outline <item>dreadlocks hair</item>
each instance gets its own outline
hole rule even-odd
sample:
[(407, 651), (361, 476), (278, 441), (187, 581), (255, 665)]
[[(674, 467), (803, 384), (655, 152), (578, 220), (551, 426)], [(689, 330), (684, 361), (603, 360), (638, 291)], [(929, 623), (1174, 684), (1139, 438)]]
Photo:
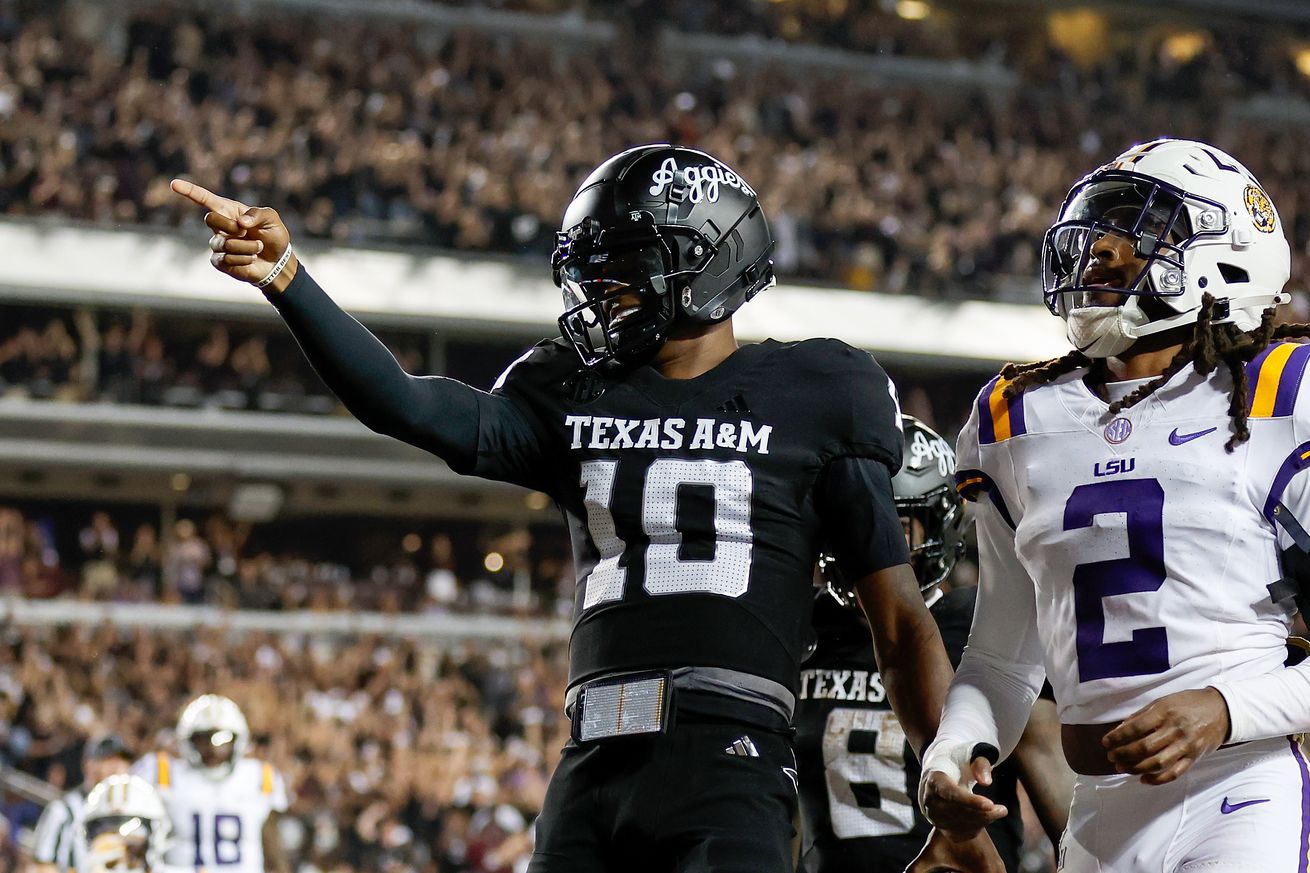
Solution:
[(1001, 377), (1008, 381), (1002, 392), (1003, 397), (1008, 400), (1017, 397), (1029, 388), (1046, 384), (1064, 375), (1082, 367), (1094, 367), (1094, 361), (1079, 351), (1074, 350), (1058, 358), (1033, 363), (1023, 364), (1008, 363), (1001, 369)]
[[(1190, 362), (1200, 374), (1207, 375), (1222, 365), (1232, 377), (1229, 408), (1231, 436), (1224, 446), (1229, 453), (1249, 438), (1246, 365), (1277, 340), (1291, 338), (1310, 339), (1310, 324), (1287, 324), (1275, 326), (1275, 307), (1264, 309), (1260, 324), (1250, 331), (1241, 331), (1232, 323), (1214, 324), (1215, 297), (1205, 292), (1192, 337), (1159, 375), (1125, 397), (1110, 404), (1109, 413), (1115, 414), (1134, 406), (1153, 393)], [(1000, 375), (1009, 382), (1001, 392), (1006, 399), (1012, 399), (1032, 387), (1043, 385), (1082, 367), (1087, 367), (1098, 381), (1104, 382), (1104, 361), (1091, 359), (1075, 350), (1061, 357), (1029, 364), (1006, 364)]]

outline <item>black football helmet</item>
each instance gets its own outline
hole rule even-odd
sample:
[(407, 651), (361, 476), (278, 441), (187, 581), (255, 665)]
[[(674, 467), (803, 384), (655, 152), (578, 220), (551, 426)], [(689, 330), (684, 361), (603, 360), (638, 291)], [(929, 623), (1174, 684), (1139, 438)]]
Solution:
[(922, 591), (928, 591), (946, 579), (965, 550), (964, 537), (967, 525), (964, 501), (955, 488), (956, 457), (948, 441), (915, 417), (902, 414), (904, 437), (904, 462), (892, 482), (896, 505), (909, 541), (912, 563)]
[[(903, 414), (901, 418), (904, 435), (904, 460), (901, 468), (892, 480), (894, 499), (910, 549), (912, 567), (919, 582), (920, 590), (926, 594), (946, 579), (965, 550), (964, 537), (968, 521), (963, 500), (953, 484), (956, 465), (955, 453), (947, 441), (917, 418)], [(838, 601), (846, 605), (856, 605), (853, 581), (845, 578), (831, 555), (820, 555), (819, 564), (827, 588)]]
[(770, 256), (775, 245), (756, 193), (738, 174), (707, 153), (666, 143), (635, 147), (608, 159), (586, 178), (567, 207), (552, 258), (553, 278), (564, 294), (565, 311), (558, 321), (563, 334), (589, 368), (611, 361), (632, 365), (644, 360), (664, 343), (676, 323), (716, 324), (732, 315), (742, 304), (775, 281)]

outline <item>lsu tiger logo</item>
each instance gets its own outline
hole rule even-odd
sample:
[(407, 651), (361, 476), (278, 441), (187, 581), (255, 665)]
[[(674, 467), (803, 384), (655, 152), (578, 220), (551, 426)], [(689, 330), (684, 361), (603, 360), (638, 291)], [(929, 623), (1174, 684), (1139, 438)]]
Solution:
[(1273, 233), (1276, 228), (1276, 215), (1272, 203), (1264, 192), (1254, 185), (1249, 185), (1245, 188), (1244, 197), (1244, 203), (1257, 229), (1265, 233)]

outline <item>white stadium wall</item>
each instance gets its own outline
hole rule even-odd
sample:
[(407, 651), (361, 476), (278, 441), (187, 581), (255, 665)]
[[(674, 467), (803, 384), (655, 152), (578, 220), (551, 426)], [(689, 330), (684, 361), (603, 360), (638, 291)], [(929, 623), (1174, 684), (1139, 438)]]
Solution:
[[(206, 229), (197, 223), (190, 231), (113, 231), (74, 225), (0, 220), (0, 299), (105, 306), (144, 305), (155, 309), (268, 316), (270, 309), (255, 290), (216, 273), (207, 262)], [(914, 296), (827, 289), (785, 283), (762, 294), (736, 316), (738, 336), (748, 340), (833, 336), (892, 359), (916, 359), (942, 366), (1037, 360), (1067, 351), (1060, 323), (1040, 306), (971, 301), (933, 301)], [(544, 263), (536, 270), (517, 263), (478, 258), (307, 245), (298, 249), (308, 269), (346, 310), (381, 322), (528, 336), (554, 335), (561, 300)]]

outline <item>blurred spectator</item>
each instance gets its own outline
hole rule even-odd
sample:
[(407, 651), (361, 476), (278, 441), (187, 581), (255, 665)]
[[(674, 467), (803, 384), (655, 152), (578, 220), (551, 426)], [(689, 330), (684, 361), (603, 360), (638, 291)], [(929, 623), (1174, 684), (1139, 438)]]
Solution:
[(24, 587), (25, 530), (23, 516), (15, 509), (0, 507), (0, 593), (7, 595), (22, 594)]
[(171, 588), (184, 604), (199, 604), (205, 601), (205, 574), (212, 561), (212, 553), (208, 544), (199, 536), (195, 523), (184, 518), (175, 524), (173, 541), (165, 554), (165, 577)]
[(163, 599), (163, 582), (161, 552), (155, 527), (144, 523), (137, 526), (133, 539), (133, 545), (127, 557), (123, 573), (129, 599), (150, 600)]
[(118, 583), (119, 534), (106, 512), (97, 512), (92, 516), (91, 523), (80, 532), (79, 537), (82, 559), (82, 572), (81, 595), (87, 599), (98, 599), (115, 588)]
[(460, 595), (459, 583), (454, 568), (453, 545), (448, 535), (438, 534), (432, 537), (430, 546), (429, 567), (425, 580), (426, 601), (428, 608), (434, 611), (447, 611), (455, 605)]
[(21, 858), (19, 843), (10, 819), (7, 815), (0, 814), (0, 873), (17, 873), (24, 869)]

